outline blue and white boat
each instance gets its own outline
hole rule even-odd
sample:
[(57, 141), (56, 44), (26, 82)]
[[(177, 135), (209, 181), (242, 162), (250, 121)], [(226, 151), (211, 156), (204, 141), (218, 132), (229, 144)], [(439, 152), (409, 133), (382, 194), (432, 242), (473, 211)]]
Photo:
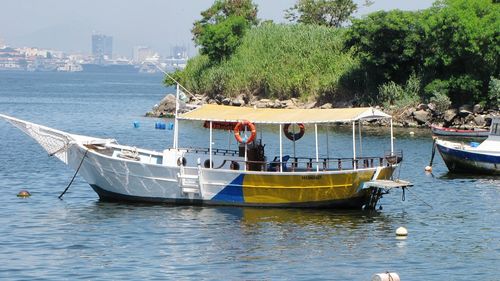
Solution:
[(450, 172), (470, 173), (483, 174), (500, 174), (500, 116), (493, 118), (488, 138), (480, 144), (473, 142), (466, 144), (462, 142), (455, 142), (436, 139), (436, 146), (442, 157)]

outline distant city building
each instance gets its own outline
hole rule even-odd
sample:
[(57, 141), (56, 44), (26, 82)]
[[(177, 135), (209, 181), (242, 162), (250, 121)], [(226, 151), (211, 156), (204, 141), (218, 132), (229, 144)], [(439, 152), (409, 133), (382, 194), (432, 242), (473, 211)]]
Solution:
[(113, 42), (113, 38), (110, 36), (105, 35), (101, 34), (93, 34), (92, 37), (92, 54), (97, 63), (102, 63), (106, 60), (108, 60), (112, 59)]
[(183, 46), (174, 46), (172, 49), (172, 57), (176, 59), (180, 59), (188, 57), (187, 50), (187, 48)]
[(147, 60), (148, 58), (153, 56), (154, 54), (153, 50), (150, 48), (146, 46), (135, 46), (133, 50), (133, 61), (137, 63), (141, 63)]

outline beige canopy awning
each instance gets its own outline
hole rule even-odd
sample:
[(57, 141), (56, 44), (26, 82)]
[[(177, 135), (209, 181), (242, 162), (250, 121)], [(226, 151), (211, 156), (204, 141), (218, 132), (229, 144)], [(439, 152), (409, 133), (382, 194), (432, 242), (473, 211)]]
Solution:
[(350, 122), (365, 119), (365, 120), (376, 119), (391, 118), (391, 116), (379, 110), (370, 107), (358, 108), (311, 109), (274, 109), (262, 108), (240, 107), (206, 104), (198, 108), (189, 112), (180, 115), (177, 119), (184, 120), (213, 121), (218, 122), (238, 122), (243, 120), (247, 120), (253, 123), (270, 124), (304, 123), (303, 124), (345, 122)]

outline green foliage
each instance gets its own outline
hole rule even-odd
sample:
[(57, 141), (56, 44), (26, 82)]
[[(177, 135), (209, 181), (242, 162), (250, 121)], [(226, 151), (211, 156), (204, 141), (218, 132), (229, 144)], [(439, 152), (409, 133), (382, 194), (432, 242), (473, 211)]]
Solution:
[(356, 100), (362, 104), (384, 103), (388, 105), (403, 106), (415, 104), (423, 100), (430, 100), (446, 109), (450, 101), (457, 105), (480, 102), (495, 107), (499, 102), (499, 79), (490, 77), (500, 77), (500, 6), (488, 0), (438, 0), (431, 8), (416, 12), (402, 11), (376, 12), (354, 22), (350, 28), (328, 28), (341, 26), (358, 7), (349, 0), (300, 0), (288, 12), (289, 19), (306, 24), (282, 25), (265, 22), (257, 27), (257, 9), (251, 0), (217, 0), (211, 8), (202, 13), (203, 18), (195, 23), (193, 33), (196, 44), (200, 46), (201, 55), (190, 60), (185, 71), (173, 73), (186, 86), (194, 92), (215, 95), (235, 96), (241, 94), (283, 99), (293, 97), (331, 101), (342, 99)]
[(383, 11), (370, 14), (366, 18), (359, 20), (355, 20), (348, 32), (348, 39), (346, 42), (346, 47), (353, 47), (361, 62), (362, 70), (367, 73), (366, 78), (370, 84), (368, 86), (371, 90), (381, 84), (391, 81), (398, 83), (404, 83), (412, 73), (419, 73), (421, 62), (422, 34), (418, 22), (419, 17), (418, 13), (395, 10), (387, 12)]
[(198, 42), (203, 42), (203, 46), (201, 50), (202, 54), (206, 54), (212, 60), (217, 62), (229, 57), (240, 43), (246, 30), (249, 28), (248, 24), (242, 16), (230, 16), (225, 20), (216, 25), (207, 25), (203, 33), (198, 38)]
[(413, 106), (417, 105), (420, 101), (420, 79), (413, 75), (412, 74), (406, 83), (404, 87), (401, 86), (392, 81), (382, 84), (379, 88), (379, 101), (383, 102), (384, 106), (389, 107), (390, 105), (394, 105), (400, 108), (404, 107)]
[(196, 45), (201, 47), (200, 52), (207, 55), (212, 62), (219, 62), (229, 57), (240, 43), (245, 33), (250, 27), (258, 24), (257, 13), (257, 6), (250, 0), (217, 0), (209, 9), (201, 13), (202, 19), (195, 22), (192, 31)]
[(341, 27), (343, 23), (348, 21), (353, 13), (357, 11), (358, 8), (356, 3), (351, 0), (298, 0), (294, 6), (286, 11), (285, 18), (292, 22), (296, 22), (306, 24), (322, 25), (332, 27)]
[(491, 77), (489, 84), (488, 98), (488, 102), (494, 107), (496, 107), (496, 109), (498, 109), (500, 105), (500, 79), (497, 79), (493, 77)]
[(346, 75), (346, 80), (357, 80), (356, 89), (365, 94), (365, 100), (370, 100), (375, 89), (391, 80), (401, 85), (413, 73), (421, 77), (428, 97), (432, 96), (436, 90), (447, 95), (456, 105), (466, 103), (485, 102), (487, 98), (488, 83), (491, 76), (498, 77), (500, 69), (500, 6), (488, 0), (439, 0), (429, 9), (418, 12), (389, 11), (373, 13), (362, 19), (354, 21), (346, 42), (346, 47), (353, 47), (360, 60), (360, 69)]
[(494, 4), (488, 0), (441, 0), (435, 2), (432, 8), (426, 11), (424, 21), (422, 21), (425, 31), (424, 70), (427, 82), (437, 79), (445, 80), (449, 82), (448, 94), (455, 104), (464, 103), (485, 102), (487, 95), (488, 82), (491, 76), (499, 75), (500, 32), (500, 6)]
[(430, 102), (435, 104), (436, 107), (436, 111), (442, 113), (449, 109), (452, 103), (449, 97), (445, 94), (441, 92), (434, 92), (433, 96), (430, 98)]
[(340, 86), (339, 80), (345, 72), (357, 65), (357, 61), (353, 59), (351, 53), (343, 51), (343, 30), (324, 27), (301, 25), (279, 25), (268, 23), (248, 31), (241, 44), (230, 58), (216, 65), (212, 65), (206, 55), (202, 55), (190, 60), (186, 68), (181, 74), (181, 83), (195, 92), (207, 94), (213, 96), (220, 94), (227, 96), (236, 96), (240, 94), (257, 95), (262, 98), (277, 98), (284, 99), (293, 97), (300, 98), (304, 100), (318, 98), (329, 100), (343, 96), (349, 96), (349, 92)]
[(437, 94), (447, 96), (448, 98), (449, 90), (449, 82), (450, 81), (446, 80), (435, 79), (424, 87), (424, 91), (427, 97), (428, 96), (429, 97), (437, 95)]

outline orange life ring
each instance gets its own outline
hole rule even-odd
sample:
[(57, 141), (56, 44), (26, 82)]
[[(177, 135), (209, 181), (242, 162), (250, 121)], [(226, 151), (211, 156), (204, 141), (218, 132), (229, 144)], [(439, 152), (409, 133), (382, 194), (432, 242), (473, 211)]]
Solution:
[(296, 141), (303, 137), (305, 130), (304, 124), (300, 123), (297, 124), (300, 129), (301, 130), (297, 133), (293, 134), (290, 132), (289, 133), (289, 128), (291, 124), (285, 124), (284, 128), (283, 128), (285, 135), (289, 140)]
[[(238, 122), (234, 128), (234, 132), (235, 138), (238, 142), (248, 144), (254, 141), (254, 140), (256, 136), (256, 128), (254, 124), (247, 120), (242, 121)], [(251, 133), (249, 137), (245, 135), (242, 137), (241, 133), (240, 135), (240, 130), (245, 129), (243, 128), (248, 127)]]

